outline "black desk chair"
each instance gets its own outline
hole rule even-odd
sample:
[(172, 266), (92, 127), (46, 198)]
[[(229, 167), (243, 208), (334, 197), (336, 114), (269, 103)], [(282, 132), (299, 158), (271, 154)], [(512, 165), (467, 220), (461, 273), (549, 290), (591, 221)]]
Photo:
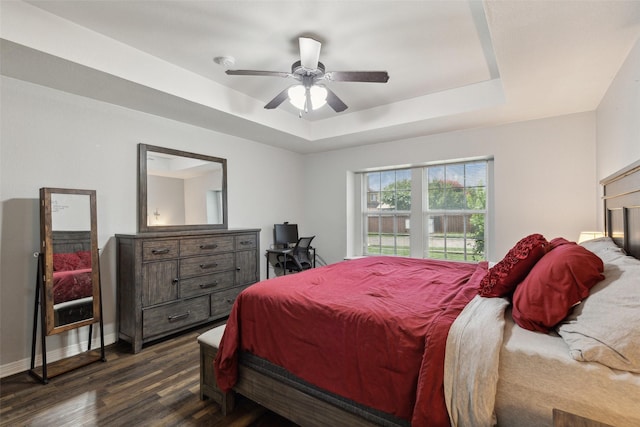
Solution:
[(315, 236), (303, 237), (299, 238), (293, 250), (289, 253), (284, 253), (277, 256), (278, 265), (277, 266), (290, 272), (298, 272), (312, 268), (314, 266), (313, 257), (311, 253), (312, 248), (311, 243)]

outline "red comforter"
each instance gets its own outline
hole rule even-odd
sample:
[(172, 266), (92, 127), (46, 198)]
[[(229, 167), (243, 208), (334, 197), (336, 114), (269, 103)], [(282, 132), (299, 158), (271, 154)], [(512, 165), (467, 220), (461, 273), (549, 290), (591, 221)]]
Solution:
[(486, 273), (487, 263), (474, 264), (393, 257), (370, 257), (335, 264), (261, 282), (250, 287), (240, 294), (231, 312), (215, 363), (218, 386), (227, 392), (237, 381), (238, 350), (243, 350), (266, 359), (317, 386), (365, 405), (411, 421), (412, 425), (450, 425), (443, 394), (444, 351), (450, 326), (467, 303), (477, 294), (479, 282)]
[(87, 269), (83, 269), (63, 271), (53, 271), (53, 292), (54, 304), (65, 302), (87, 297), (93, 296), (92, 273), (91, 267)]

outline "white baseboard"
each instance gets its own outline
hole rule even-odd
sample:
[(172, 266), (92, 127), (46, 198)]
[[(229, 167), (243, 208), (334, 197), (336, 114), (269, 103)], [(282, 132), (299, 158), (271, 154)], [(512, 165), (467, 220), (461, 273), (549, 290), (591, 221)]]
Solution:
[[(79, 354), (86, 350), (88, 343), (87, 339), (83, 341), (74, 343), (66, 347), (47, 351), (47, 362), (49, 363)], [(12, 362), (4, 365), (0, 365), (0, 378), (30, 370), (31, 358), (30, 356), (27, 358)], [(113, 333), (104, 335), (105, 346), (117, 342), (117, 334)], [(100, 340), (98, 338), (92, 340), (91, 348), (93, 349), (100, 348)], [(41, 366), (42, 362), (42, 355), (37, 353), (36, 358), (35, 366)]]

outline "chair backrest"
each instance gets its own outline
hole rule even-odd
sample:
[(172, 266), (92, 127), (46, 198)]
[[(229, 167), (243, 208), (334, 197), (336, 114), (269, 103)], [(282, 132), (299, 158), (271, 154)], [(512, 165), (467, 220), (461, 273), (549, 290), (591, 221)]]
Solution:
[(312, 241), (316, 236), (312, 236), (310, 237), (303, 237), (299, 238), (297, 243), (293, 251), (292, 256), (301, 264), (306, 263), (310, 266), (312, 263), (311, 257), (309, 249)]
[(299, 238), (296, 247), (302, 250), (308, 250), (312, 241), (315, 237), (316, 236), (312, 236), (310, 237), (303, 237)]

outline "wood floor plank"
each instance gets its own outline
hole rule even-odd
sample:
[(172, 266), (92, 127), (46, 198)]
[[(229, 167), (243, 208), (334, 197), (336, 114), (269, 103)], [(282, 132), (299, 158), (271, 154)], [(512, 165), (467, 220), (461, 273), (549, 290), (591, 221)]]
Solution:
[(227, 417), (223, 417), (217, 404), (209, 400), (201, 401), (199, 397), (199, 351), (197, 336), (216, 325), (209, 325), (154, 344), (145, 346), (141, 352), (132, 355), (129, 344), (119, 343), (107, 347), (107, 362), (96, 362), (51, 379), (48, 385), (43, 385), (25, 372), (0, 379), (0, 426), (61, 426), (185, 426), (244, 427), (296, 427), (292, 423), (268, 411), (257, 404), (239, 396), (236, 409)]

